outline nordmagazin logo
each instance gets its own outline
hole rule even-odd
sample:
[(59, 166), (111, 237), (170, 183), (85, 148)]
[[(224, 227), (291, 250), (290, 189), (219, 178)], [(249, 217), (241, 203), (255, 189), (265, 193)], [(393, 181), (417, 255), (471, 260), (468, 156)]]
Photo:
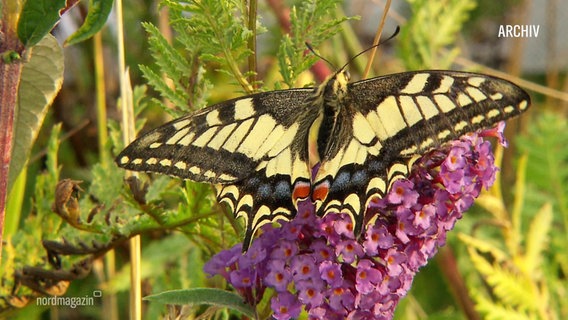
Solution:
[(73, 296), (62, 296), (40, 297), (36, 297), (36, 304), (39, 306), (62, 306), (66, 307), (73, 308), (84, 306), (95, 306), (95, 298), (100, 298), (102, 295), (102, 291), (98, 290), (94, 290), (92, 295), (86, 295), (81, 297)]

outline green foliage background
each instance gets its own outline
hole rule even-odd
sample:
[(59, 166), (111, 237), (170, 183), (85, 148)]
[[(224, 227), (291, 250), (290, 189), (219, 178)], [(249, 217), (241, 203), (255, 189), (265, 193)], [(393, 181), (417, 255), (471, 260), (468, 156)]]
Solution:
[[(242, 228), (226, 209), (216, 204), (209, 186), (160, 176), (140, 175), (138, 180), (124, 181), (124, 171), (117, 168), (110, 157), (124, 148), (116, 106), (117, 84), (107, 79), (109, 114), (107, 154), (81, 144), (98, 138), (97, 133), (75, 132), (81, 143), (66, 136), (83, 118), (89, 118), (94, 82), (89, 78), (91, 47), (89, 43), (67, 48), (65, 55), (82, 56), (66, 65), (69, 79), (49, 113), (32, 151), (27, 176), (15, 183), (13, 199), (22, 199), (21, 203), (9, 207), (8, 215), (20, 217), (6, 233), (1, 263), (0, 310), (14, 319), (38, 318), (56, 314), (63, 319), (79, 316), (101, 318), (110, 311), (99, 300), (94, 307), (69, 308), (33, 306), (35, 297), (65, 292), (60, 281), (48, 282), (39, 276), (26, 276), (25, 267), (37, 267), (55, 276), (62, 270), (75, 277), (66, 291), (67, 296), (84, 296), (101, 289), (104, 296), (116, 295), (119, 318), (128, 317), (128, 253), (124, 242), (134, 235), (142, 235), (142, 270), (146, 295), (165, 292), (144, 305), (145, 318), (152, 319), (168, 314), (233, 319), (242, 311), (229, 295), (224, 303), (167, 310), (161, 302), (178, 301), (197, 304), (216, 296), (215, 291), (185, 291), (174, 295), (165, 291), (179, 289), (214, 288), (232, 290), (219, 278), (205, 278), (201, 267), (212, 255), (239, 242)], [(495, 187), (484, 194), (449, 236), (447, 247), (416, 277), (413, 290), (398, 308), (396, 319), (562, 319), (568, 317), (567, 248), (568, 204), (568, 126), (565, 109), (554, 108), (556, 102), (533, 93), (534, 105), (517, 132), (509, 136), (513, 152), (501, 159), (502, 173)], [(360, 35), (360, 27), (377, 21), (359, 21), (342, 13), (350, 5), (337, 0), (289, 1), (289, 29), (278, 20), (280, 12), (263, 2), (258, 3), (258, 15), (252, 24), (246, 1), (188, 1), (164, 0), (161, 4), (168, 13), (173, 38), (165, 37), (151, 1), (125, 0), (128, 63), (132, 80), (137, 132), (212, 103), (250, 92), (316, 84), (318, 80), (314, 64), (323, 62), (305, 52), (306, 40), (325, 58), (339, 65), (371, 44)], [(476, 27), (478, 1), (442, 1), (408, 0), (405, 9), (409, 20), (401, 22), (401, 35), (382, 47), (386, 53), (373, 71), (377, 74), (426, 68), (455, 68), (455, 59), (463, 54), (457, 43), (467, 39), (467, 29)], [(112, 248), (116, 254), (117, 273), (109, 278), (101, 258)], [(76, 277), (82, 261), (93, 257), (92, 271)], [(512, 0), (495, 9), (495, 21), (501, 21), (508, 5), (520, 5)], [(49, 263), (45, 246), (60, 259), (60, 269)], [(101, 30), (108, 48), (115, 49), (110, 29)], [(109, 79), (116, 78), (114, 57), (107, 60)], [(355, 80), (362, 73), (359, 60), (351, 67)], [(256, 309), (261, 317), (267, 316), (267, 299)], [(63, 193), (56, 186), (63, 180), (73, 192)], [(457, 275), (467, 287), (460, 289), (453, 281)], [(448, 268), (446, 262), (453, 261), (459, 269)], [(54, 206), (55, 199), (63, 199), (61, 206)], [(530, 74), (535, 80), (544, 75)], [(258, 48), (250, 45), (257, 38)]]

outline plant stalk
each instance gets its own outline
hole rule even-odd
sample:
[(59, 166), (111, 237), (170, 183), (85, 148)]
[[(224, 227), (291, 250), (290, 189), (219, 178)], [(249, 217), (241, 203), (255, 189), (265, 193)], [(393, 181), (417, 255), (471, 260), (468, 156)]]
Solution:
[(17, 35), (16, 28), (19, 15), (19, 5), (10, 0), (6, 1), (2, 0), (2, 22), (0, 25), (0, 35), (4, 38), (0, 42), (0, 149), (0, 262), (2, 249), (3, 235), (7, 196), (9, 192), (8, 187), (9, 171), (13, 141), (15, 113), (16, 109), (18, 87), (21, 76), (23, 61), (16, 58), (22, 55), (24, 48)]
[[(128, 72), (126, 68), (125, 59), (123, 12), (122, 0), (117, 0), (115, 4), (117, 19), (117, 38), (120, 86), (122, 111), (122, 120), (123, 140), (127, 146), (134, 138), (134, 118), (132, 108), (132, 102), (129, 95), (130, 91)], [(130, 320), (142, 320), (141, 272), (140, 268), (141, 262), (141, 239), (139, 234), (129, 239), (130, 259), (131, 266), (130, 271)]]
[(248, 41), (248, 47), (252, 54), (248, 56), (249, 78), (249, 82), (252, 86), (255, 91), (257, 88), (256, 78), (257, 72), (257, 60), (256, 33), (257, 25), (256, 27), (257, 13), (257, 0), (250, 0), (248, 10), (248, 27), (252, 34), (252, 35)]

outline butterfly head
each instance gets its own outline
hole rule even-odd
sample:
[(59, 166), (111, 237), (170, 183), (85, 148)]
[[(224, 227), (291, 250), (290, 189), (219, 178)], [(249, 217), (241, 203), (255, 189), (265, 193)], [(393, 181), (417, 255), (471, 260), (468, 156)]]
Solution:
[(319, 93), (323, 99), (324, 103), (331, 106), (339, 106), (344, 104), (344, 101), (347, 96), (347, 87), (350, 79), (350, 75), (348, 71), (344, 69), (340, 69), (340, 70), (333, 74), (324, 81), (320, 87), (320, 91)]

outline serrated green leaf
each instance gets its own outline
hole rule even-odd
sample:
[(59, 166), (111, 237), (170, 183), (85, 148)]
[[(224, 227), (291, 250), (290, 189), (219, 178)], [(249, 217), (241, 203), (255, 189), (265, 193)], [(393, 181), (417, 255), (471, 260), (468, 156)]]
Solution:
[(244, 303), (242, 297), (234, 293), (222, 290), (209, 288), (198, 288), (196, 289), (188, 289), (167, 291), (145, 297), (144, 300), (153, 301), (164, 304), (187, 305), (201, 305), (203, 304), (229, 308), (240, 312), (249, 317), (255, 317), (255, 312), (252, 307)]
[[(551, 198), (554, 208), (558, 210), (565, 222), (568, 216), (568, 190), (566, 182), (568, 179), (568, 166), (565, 165), (568, 158), (568, 148), (565, 147), (568, 140), (568, 122), (565, 118), (552, 113), (543, 113), (536, 118), (528, 128), (528, 135), (519, 137), (517, 141), (520, 149), (528, 154), (527, 169), (527, 187), (535, 186), (539, 192), (545, 193), (552, 196)], [(538, 207), (542, 206), (547, 200), (544, 196), (535, 197)], [(527, 201), (532, 195), (527, 192)]]
[[(177, 106), (182, 106), (187, 105), (188, 96), (186, 92), (180, 89), (176, 88), (172, 88), (162, 79), (163, 78), (151, 69), (143, 65), (139, 65), (140, 69), (142, 72), (144, 77), (153, 88), (158, 91), (163, 98), (167, 99)], [(179, 116), (176, 111), (169, 108), (165, 108), (163, 109), (171, 115), (175, 117)]]
[(468, 246), (468, 248), (477, 250), (481, 252), (491, 254), (492, 258), (498, 261), (504, 261), (508, 259), (507, 254), (493, 244), (487, 241), (479, 239), (462, 233), (458, 234), (458, 238)]
[(169, 45), (167, 41), (156, 26), (149, 23), (142, 23), (142, 25), (148, 34), (148, 40), (152, 54), (156, 63), (160, 68), (160, 70), (170, 77), (177, 85), (180, 81), (180, 76), (183, 70), (190, 70), (191, 67), (185, 58), (173, 46)]
[(88, 13), (83, 25), (65, 41), (65, 46), (75, 44), (88, 39), (98, 32), (103, 27), (107, 20), (112, 8), (113, 4), (113, 0), (90, 0), (89, 5)]
[(50, 31), (60, 19), (60, 10), (66, 8), (66, 0), (29, 0), (31, 1), (26, 1), (21, 13), (18, 23), (18, 37), (25, 47), (31, 47), (40, 42)]
[(513, 272), (496, 267), (492, 273), (487, 276), (486, 280), (493, 289), (494, 294), (506, 305), (513, 306), (523, 310), (529, 310), (531, 311), (538, 310), (538, 304), (542, 302), (535, 296), (533, 292), (530, 280)]
[(278, 61), (280, 68), (280, 72), (283, 78), (284, 83), (289, 87), (296, 87), (296, 81), (300, 74), (310, 68), (317, 60), (313, 55), (305, 55), (304, 52), (306, 48), (305, 43), (307, 40), (314, 48), (324, 42), (335, 34), (340, 31), (340, 24), (354, 18), (348, 17), (336, 17), (335, 9), (341, 2), (336, 0), (317, 1), (312, 0), (299, 2), (290, 8), (290, 25), (292, 37), (286, 35), (281, 38), (280, 45), (278, 51)]
[(528, 320), (533, 319), (524, 313), (519, 312), (511, 308), (498, 303), (494, 303), (494, 302), (486, 298), (480, 293), (476, 290), (472, 288), (470, 293), (472, 297), (476, 303), (475, 309), (484, 316), (483, 319), (490, 320), (514, 319), (517, 320)]
[[(459, 52), (457, 48), (452, 48), (450, 52), (444, 56), (439, 53), (443, 47), (445, 50), (448, 45), (455, 43), (456, 38), (463, 25), (468, 18), (471, 11), (476, 6), (476, 2), (472, 0), (452, 0), (441, 2), (434, 1), (408, 0), (412, 13), (411, 17), (401, 32), (400, 38), (397, 42), (399, 51), (404, 63), (408, 69), (435, 68), (449, 68), (453, 62), (452, 58)], [(436, 29), (436, 33), (431, 31)]]
[(29, 61), (23, 65), (21, 80), (19, 85), (15, 129), (15, 136), (9, 172), (9, 189), (28, 160), (29, 154), (50, 105), (61, 87), (63, 79), (63, 52), (56, 39), (52, 35), (48, 35), (31, 49), (31, 56)]
[(149, 186), (145, 197), (147, 202), (158, 201), (163, 199), (163, 193), (168, 190), (168, 185), (172, 183), (171, 177), (167, 176), (160, 176), (155, 179), (152, 182)]
[(89, 193), (103, 203), (112, 203), (116, 199), (116, 195), (120, 194), (123, 182), (123, 171), (116, 166), (111, 166), (108, 168), (97, 162), (92, 168), (92, 180), (89, 189)]
[(493, 273), (494, 269), (493, 265), (489, 262), (482, 256), (473, 248), (469, 247), (468, 250), (469, 255), (472, 262), (475, 268), (481, 275), (486, 276)]
[(526, 241), (526, 253), (524, 258), (524, 262), (520, 267), (522, 268), (526, 275), (534, 275), (541, 264), (543, 259), (542, 252), (547, 246), (548, 240), (548, 236), (552, 223), (553, 214), (551, 205), (547, 202), (541, 209), (534, 218), (531, 223)]

